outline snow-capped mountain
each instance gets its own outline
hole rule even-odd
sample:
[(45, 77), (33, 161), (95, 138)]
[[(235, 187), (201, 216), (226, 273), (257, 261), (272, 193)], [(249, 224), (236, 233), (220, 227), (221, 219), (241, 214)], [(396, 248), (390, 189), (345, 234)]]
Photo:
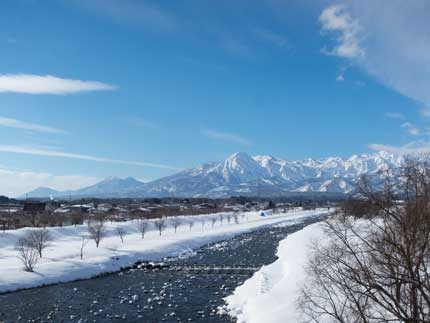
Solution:
[(362, 174), (366, 174), (376, 177), (381, 176), (381, 171), (391, 168), (397, 168), (403, 163), (403, 157), (381, 152), (373, 154), (359, 156), (355, 155), (349, 158), (343, 158), (335, 157), (319, 159), (308, 159), (296, 161), (281, 159), (270, 156), (256, 156), (252, 157), (245, 153), (236, 153), (230, 156), (225, 161), (211, 163), (148, 183), (145, 189), (145, 193), (150, 196), (154, 195), (161, 196), (204, 196), (219, 197), (235, 195), (259, 195), (263, 196), (280, 195), (289, 192), (306, 192), (349, 193), (353, 191), (356, 182)]
[(332, 157), (319, 159), (308, 159), (295, 161), (277, 158), (270, 156), (251, 156), (245, 153), (236, 153), (221, 162), (213, 162), (144, 184), (132, 178), (123, 179), (115, 178), (108, 178), (103, 181), (92, 186), (75, 191), (54, 193), (48, 189), (37, 189), (27, 195), (31, 197), (43, 197), (39, 195), (45, 191), (53, 196), (62, 196), (66, 195), (100, 197), (163, 197), (167, 196), (186, 197), (225, 197), (234, 195), (263, 196), (277, 196), (293, 192), (298, 194), (313, 192), (336, 193), (346, 194), (353, 191), (356, 182), (362, 174), (367, 174), (377, 179), (381, 177), (381, 171), (398, 168), (403, 163), (403, 157), (383, 152), (373, 154), (355, 155), (349, 158)]

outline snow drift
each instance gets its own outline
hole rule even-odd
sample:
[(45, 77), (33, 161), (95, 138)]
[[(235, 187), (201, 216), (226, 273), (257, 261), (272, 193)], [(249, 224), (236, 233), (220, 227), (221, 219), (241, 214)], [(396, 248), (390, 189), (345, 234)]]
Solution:
[(323, 224), (317, 223), (306, 227), (302, 230), (292, 234), (280, 242), (277, 253), (278, 259), (274, 263), (263, 267), (242, 285), (237, 288), (232, 295), (226, 298), (226, 309), (229, 314), (237, 318), (239, 323), (276, 323), (283, 322), (294, 323), (300, 321), (300, 314), (297, 309), (296, 302), (300, 288), (302, 287), (306, 277), (304, 268), (308, 260), (309, 255), (308, 248), (312, 241), (322, 241), (324, 237)]

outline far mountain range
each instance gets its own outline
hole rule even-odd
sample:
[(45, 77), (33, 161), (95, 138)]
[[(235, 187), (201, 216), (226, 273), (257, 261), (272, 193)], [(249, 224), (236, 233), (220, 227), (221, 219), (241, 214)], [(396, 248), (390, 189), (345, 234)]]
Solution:
[(212, 162), (190, 169), (150, 182), (144, 183), (130, 177), (123, 179), (115, 177), (109, 177), (94, 185), (73, 191), (57, 191), (50, 188), (40, 187), (24, 195), (31, 198), (66, 198), (70, 197), (75, 198), (91, 197), (98, 198), (134, 198), (157, 197), (206, 197), (217, 198), (233, 196), (279, 196), (291, 194), (323, 193), (332, 194), (348, 194), (353, 192), (355, 184), (362, 174), (367, 174), (377, 179), (382, 170), (389, 168), (397, 168), (403, 163), (403, 157), (381, 151), (373, 154), (355, 155), (348, 158), (333, 157), (318, 159), (307, 159), (294, 161), (267, 156), (251, 156), (245, 153), (235, 153), (224, 160), (219, 162)]

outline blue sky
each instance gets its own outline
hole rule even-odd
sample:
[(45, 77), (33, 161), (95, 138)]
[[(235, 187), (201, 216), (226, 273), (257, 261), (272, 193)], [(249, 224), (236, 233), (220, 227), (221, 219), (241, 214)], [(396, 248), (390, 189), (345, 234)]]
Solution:
[(133, 176), (146, 182), (212, 160), (219, 160), (236, 151), (244, 151), (253, 154), (267, 154), (292, 159), (360, 154), (382, 149), (398, 153), (425, 152), (429, 150), (428, 138), (430, 91), (430, 46), (428, 17), (430, 6), (427, 1), (411, 0), (406, 8), (403, 1), (315, 1), (249, 0), (227, 1), (187, 0), (176, 2), (125, 0), (5, 0), (0, 3), (0, 145), (0, 194), (17, 195), (41, 185), (58, 189), (75, 188), (91, 184), (107, 176)]

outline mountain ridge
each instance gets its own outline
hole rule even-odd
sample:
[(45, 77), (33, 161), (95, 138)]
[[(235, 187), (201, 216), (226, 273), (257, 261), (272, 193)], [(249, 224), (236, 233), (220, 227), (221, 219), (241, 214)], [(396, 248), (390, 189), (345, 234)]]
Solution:
[[(348, 194), (353, 192), (355, 184), (361, 175), (366, 174), (380, 178), (383, 171), (390, 168), (398, 168), (404, 161), (403, 157), (381, 151), (371, 154), (354, 155), (348, 158), (332, 157), (315, 159), (291, 160), (262, 155), (251, 156), (243, 152), (237, 152), (218, 162), (212, 162), (146, 183), (141, 182), (131, 177), (123, 179), (115, 177), (109, 177), (100, 182), (88, 187), (73, 191), (56, 191), (49, 188), (38, 188), (26, 194), (29, 197), (58, 197), (63, 196), (84, 197), (165, 197), (173, 196), (180, 197), (212, 197), (217, 198), (241, 195), (253, 195), (278, 196), (289, 193), (305, 193), (314, 192)], [(44, 193), (49, 195), (41, 196), (34, 195)]]

